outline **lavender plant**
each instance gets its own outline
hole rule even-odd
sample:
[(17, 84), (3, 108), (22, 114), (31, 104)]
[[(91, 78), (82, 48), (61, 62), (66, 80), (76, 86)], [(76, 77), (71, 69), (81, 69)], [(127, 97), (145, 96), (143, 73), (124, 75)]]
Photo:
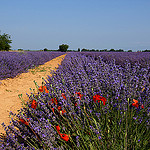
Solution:
[(124, 64), (124, 67), (116, 65), (115, 61), (105, 62), (102, 57), (98, 57), (95, 61), (95, 57), (82, 55), (78, 53), (68, 53), (62, 63), (52, 77), (49, 76), (48, 80), (45, 80), (46, 85), (38, 86), (39, 94), (32, 93), (29, 97), (30, 101), (26, 104), (24, 109), (23, 109), (17, 114), (10, 113), (12, 117), (12, 123), (8, 126), (3, 125), (6, 131), (5, 139), (1, 137), (1, 147), (4, 149), (92, 149), (90, 150), (101, 149), (107, 150), (112, 149), (142, 149), (148, 150), (150, 141), (149, 123), (150, 107), (149, 102), (150, 98), (149, 65), (147, 64), (143, 68), (139, 63), (130, 65), (129, 61)]
[(0, 52), (0, 80), (2, 80), (8, 78), (12, 78), (23, 72), (27, 72), (29, 70), (27, 69), (34, 68), (36, 66), (41, 65), (48, 61), (52, 60), (52, 59), (61, 55), (65, 53), (59, 52), (46, 52), (38, 51), (32, 52), (28, 51), (30, 52)]

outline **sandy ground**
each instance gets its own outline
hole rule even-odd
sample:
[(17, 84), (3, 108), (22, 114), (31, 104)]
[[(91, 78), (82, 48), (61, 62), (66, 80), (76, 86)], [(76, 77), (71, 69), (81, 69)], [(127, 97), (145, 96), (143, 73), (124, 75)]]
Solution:
[(7, 126), (8, 125), (11, 120), (11, 118), (9, 116), (9, 112), (11, 111), (15, 113), (17, 113), (17, 110), (21, 110), (20, 109), (22, 106), (22, 102), (18, 95), (21, 94), (22, 94), (22, 99), (23, 97), (24, 101), (28, 101), (29, 99), (26, 94), (27, 92), (30, 96), (31, 91), (30, 88), (33, 89), (35, 89), (37, 91), (34, 81), (35, 80), (39, 86), (41, 86), (43, 81), (42, 78), (42, 76), (45, 80), (47, 77), (47, 75), (50, 75), (51, 70), (56, 70), (58, 66), (58, 64), (61, 64), (61, 62), (64, 58), (66, 55), (62, 55), (48, 62), (47, 62), (43, 65), (41, 65), (33, 69), (30, 69), (28, 73), (23, 73), (16, 77), (12, 79), (0, 80), (1, 84), (0, 82), (0, 133), (5, 133), (5, 132), (1, 124), (4, 122)]

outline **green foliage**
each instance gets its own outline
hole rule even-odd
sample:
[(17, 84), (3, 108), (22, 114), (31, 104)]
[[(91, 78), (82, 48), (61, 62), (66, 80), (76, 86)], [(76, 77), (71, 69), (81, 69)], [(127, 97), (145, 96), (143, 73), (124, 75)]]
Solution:
[(7, 51), (11, 48), (10, 43), (12, 43), (12, 40), (10, 40), (10, 35), (4, 33), (3, 35), (0, 35), (0, 51), (5, 50)]
[(84, 48), (80, 51), (85, 51), (83, 52), (88, 51), (90, 50)]
[(108, 50), (111, 52), (112, 52), (116, 51), (113, 49)]
[(132, 50), (128, 50), (128, 52), (132, 52)]
[(108, 52), (108, 50), (106, 49), (102, 50), (99, 51), (101, 52)]
[(114, 50), (117, 52), (124, 52), (124, 50), (120, 49), (118, 50)]
[(19, 50), (18, 48), (18, 51), (22, 51), (24, 50), (20, 48)]
[(66, 52), (69, 47), (67, 44), (61, 44), (63, 45), (59, 45), (59, 51), (64, 52)]
[(143, 52), (150, 52), (150, 50), (146, 50), (148, 49), (141, 51)]
[(44, 51), (48, 51), (48, 49), (46, 48), (44, 48)]

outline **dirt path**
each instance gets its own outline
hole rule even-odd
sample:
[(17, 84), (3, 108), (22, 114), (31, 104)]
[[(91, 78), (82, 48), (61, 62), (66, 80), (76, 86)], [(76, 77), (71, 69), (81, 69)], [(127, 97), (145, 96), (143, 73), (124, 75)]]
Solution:
[(11, 119), (9, 117), (9, 112), (11, 111), (15, 113), (17, 113), (17, 110), (21, 110), (20, 109), (22, 106), (21, 101), (18, 96), (20, 94), (22, 94), (23, 99), (26, 101), (28, 101), (28, 97), (27, 97), (26, 93), (30, 94), (31, 92), (30, 88), (32, 89), (36, 89), (36, 87), (34, 81), (35, 80), (39, 86), (42, 85), (42, 76), (45, 80), (47, 77), (47, 75), (50, 75), (51, 70), (55, 70), (64, 58), (66, 55), (67, 54), (54, 58), (54, 59), (50, 61), (45, 63), (45, 64), (35, 68), (36, 69), (30, 69), (28, 73), (23, 73), (16, 77), (12, 79), (0, 80), (1, 84), (0, 85), (0, 133), (5, 133), (3, 128), (1, 124), (4, 122), (8, 126)]

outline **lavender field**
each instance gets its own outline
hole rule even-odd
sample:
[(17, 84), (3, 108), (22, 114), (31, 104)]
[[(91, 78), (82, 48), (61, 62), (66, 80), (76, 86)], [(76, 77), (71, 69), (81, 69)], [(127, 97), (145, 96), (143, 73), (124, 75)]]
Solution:
[(145, 67), (149, 65), (150, 63), (150, 52), (114, 52), (116, 53), (112, 52), (94, 52), (96, 53), (88, 52), (82, 52), (82, 54), (86, 56), (90, 56), (94, 57), (95, 61), (99, 55), (100, 56), (103, 58), (103, 61), (108, 63), (112, 61), (115, 61), (116, 66), (117, 65), (122, 65), (120, 66), (124, 67), (125, 63), (128, 62), (132, 65), (132, 64), (135, 65), (133, 64), (138, 63), (143, 67)]
[(28, 71), (28, 69), (34, 68), (36, 66), (41, 65), (48, 61), (52, 60), (52, 59), (57, 57), (65, 53), (59, 52), (44, 52), (40, 51), (32, 52), (34, 51), (24, 52), (2, 52), (1, 50), (0, 55), (0, 80), (2, 80), (8, 78), (13, 78), (19, 74)]
[(10, 113), (12, 120), (9, 126), (7, 126), (3, 123), (2, 125), (5, 129), (6, 135), (0, 137), (0, 145), (2, 149), (21, 150), (33, 150), (37, 149), (42, 150), (66, 150), (87, 149), (94, 150), (112, 150), (116, 149), (123, 150), (148, 150), (150, 146), (150, 53), (91, 53), (77, 53), (68, 53), (62, 63), (52, 77), (49, 76), (45, 85), (36, 85), (38, 89), (38, 94), (31, 93), (29, 96), (29, 102), (24, 105), (24, 109), (21, 109), (18, 114)]

